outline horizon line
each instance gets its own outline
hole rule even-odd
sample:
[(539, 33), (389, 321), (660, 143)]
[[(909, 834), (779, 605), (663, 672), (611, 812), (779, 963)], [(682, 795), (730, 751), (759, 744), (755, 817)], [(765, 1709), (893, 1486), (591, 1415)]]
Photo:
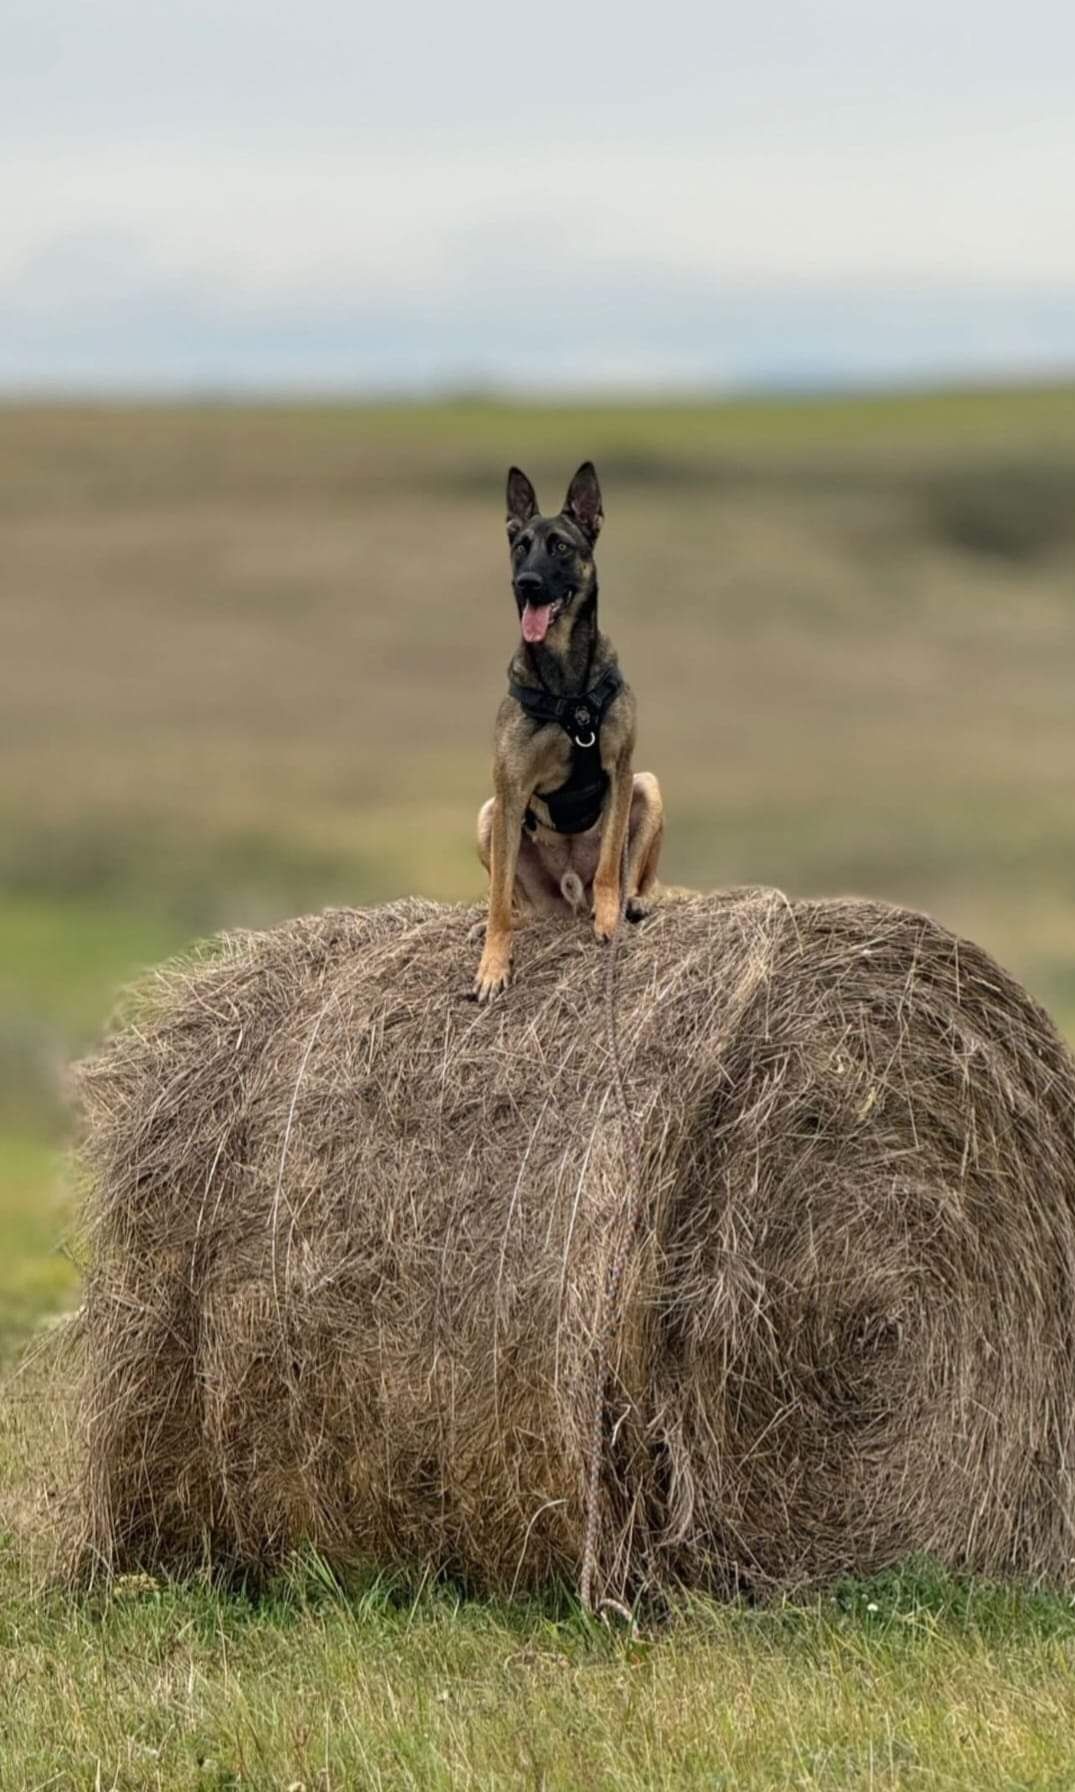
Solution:
[(220, 406), (327, 406), (366, 408), (434, 408), (471, 407), (559, 410), (577, 406), (617, 408), (710, 408), (735, 404), (851, 402), (895, 398), (1075, 393), (1075, 360), (1046, 370), (976, 373), (954, 371), (897, 376), (701, 382), (695, 387), (685, 380), (636, 386), (606, 384), (566, 386), (551, 396), (547, 388), (510, 381), (454, 380), (386, 385), (306, 382), (196, 380), (92, 384), (46, 381), (0, 382), (0, 406), (55, 408), (142, 408), (164, 405), (190, 408)]

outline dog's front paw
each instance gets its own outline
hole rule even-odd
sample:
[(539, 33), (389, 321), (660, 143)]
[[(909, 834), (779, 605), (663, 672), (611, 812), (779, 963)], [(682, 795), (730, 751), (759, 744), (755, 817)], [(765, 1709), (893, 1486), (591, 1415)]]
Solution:
[(610, 942), (616, 931), (620, 916), (619, 892), (595, 891), (594, 922), (594, 932), (597, 939), (604, 943)]
[(485, 1003), (493, 999), (505, 990), (510, 982), (511, 964), (511, 946), (502, 946), (495, 942), (491, 942), (487, 939), (475, 981), (474, 994), (479, 1003)]
[(649, 916), (651, 910), (638, 896), (628, 899), (625, 910), (625, 917), (628, 922), (635, 924), (642, 922)]

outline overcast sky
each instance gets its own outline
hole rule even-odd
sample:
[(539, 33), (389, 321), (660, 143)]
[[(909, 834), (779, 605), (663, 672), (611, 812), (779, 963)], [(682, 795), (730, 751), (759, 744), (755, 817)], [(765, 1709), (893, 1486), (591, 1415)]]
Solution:
[(111, 389), (532, 387), (716, 387), (990, 376), (1075, 369), (1075, 6), (1011, 0), (752, 0), (751, 5), (550, 3), (536, 8), (479, 0), (432, 6), (327, 0), (5, 0), (0, 71), (0, 385)]

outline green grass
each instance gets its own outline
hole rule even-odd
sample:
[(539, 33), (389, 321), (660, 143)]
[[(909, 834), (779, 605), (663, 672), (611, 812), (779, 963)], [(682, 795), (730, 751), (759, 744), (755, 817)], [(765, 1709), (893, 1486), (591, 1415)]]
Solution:
[(140, 970), (151, 967), (181, 947), (188, 935), (175, 925), (146, 914), (103, 905), (94, 906), (67, 896), (10, 898), (0, 903), (0, 937), (4, 944), (0, 964), (0, 1003), (7, 1013), (23, 1011), (88, 1036), (99, 1028), (117, 988)]
[(640, 1639), (592, 1625), (568, 1601), (511, 1608), (464, 1600), (441, 1588), (407, 1597), (374, 1582), (342, 1592), (310, 1563), (258, 1602), (131, 1578), (106, 1596), (75, 1603), (55, 1594), (2, 1610), (0, 1656), (19, 1695), (0, 1704), (0, 1748), (17, 1785), (192, 1789), (250, 1787), (547, 1789), (938, 1787), (1066, 1788), (1075, 1778), (1075, 1616), (1065, 1600), (955, 1582), (923, 1569), (844, 1589), (818, 1602), (759, 1610), (696, 1601)]
[(55, 1420), (26, 1344), (79, 1296), (64, 1233), (62, 1067), (103, 1025), (120, 984), (208, 929), (410, 890), (454, 899), (481, 889), (470, 831), (488, 782), (490, 725), (513, 635), (499, 522), (505, 464), (527, 464), (546, 498), (586, 454), (596, 458), (607, 489), (601, 603), (642, 707), (641, 761), (660, 772), (670, 815), (666, 867), (673, 882), (777, 882), (796, 893), (854, 889), (930, 908), (1009, 963), (1075, 1034), (1075, 836), (1072, 832), (1075, 543), (1075, 387), (1033, 390), (721, 405), (0, 407), (0, 501), (5, 533), (0, 681), (0, 1367), (9, 1377), (0, 1407), (0, 1789), (511, 1788), (1075, 1788), (1075, 1620), (1065, 1598), (956, 1582), (922, 1566), (801, 1606), (757, 1610), (693, 1601), (641, 1643), (588, 1625), (568, 1597), (515, 1609), (366, 1582), (344, 1590), (310, 1561), (256, 1602), (208, 1587), (130, 1583), (78, 1600), (41, 1588), (30, 1499), (54, 1472)]
[(0, 1259), (0, 1365), (33, 1326), (72, 1299), (77, 1285), (75, 1270), (62, 1245), (68, 1217), (63, 1195), (63, 1161), (56, 1148), (38, 1136), (0, 1135), (0, 1236), (4, 1241)]

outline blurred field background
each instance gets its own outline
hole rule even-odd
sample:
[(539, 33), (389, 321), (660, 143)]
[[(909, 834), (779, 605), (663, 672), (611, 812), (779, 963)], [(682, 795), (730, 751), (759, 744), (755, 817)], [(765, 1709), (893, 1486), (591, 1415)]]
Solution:
[(117, 987), (142, 967), (219, 926), (261, 926), (296, 910), (416, 892), (465, 899), (481, 892), (472, 819), (488, 788), (490, 728), (516, 633), (502, 529), (504, 468), (519, 460), (554, 508), (577, 461), (592, 454), (604, 483), (608, 524), (601, 544), (602, 614), (641, 698), (640, 763), (660, 772), (669, 813), (665, 876), (695, 886), (771, 881), (794, 893), (860, 891), (926, 908), (995, 951), (1075, 1030), (1075, 724), (1075, 387), (817, 401), (543, 408), (489, 404), (105, 406), (9, 405), (0, 410), (0, 503), (4, 548), (0, 790), (0, 1113), (15, 1184), (37, 1201), (48, 1146), (63, 1135), (62, 1067), (101, 1029)]
[(592, 454), (604, 482), (607, 522), (599, 553), (603, 615), (641, 700), (640, 764), (660, 772), (669, 813), (665, 876), (695, 886), (770, 881), (796, 893), (861, 891), (926, 908), (996, 951), (1069, 1026), (1075, 1026), (1075, 723), (1075, 388), (687, 407), (525, 408), (489, 404), (123, 407), (9, 406), (0, 410), (3, 648), (0, 658), (0, 955), (4, 1128), (27, 1138), (54, 1136), (61, 1121), (57, 1071), (102, 1025), (116, 986), (139, 968), (217, 926), (260, 926), (293, 911), (402, 893), (469, 899), (481, 891), (472, 820), (488, 789), (491, 722), (516, 634), (502, 529), (504, 468), (518, 459), (554, 508), (577, 461)]
[[(434, 404), (6, 404), (0, 411), (0, 719), (0, 1226), (0, 1353), (6, 1355), (74, 1291), (74, 1272), (59, 1245), (66, 1219), (64, 1066), (99, 1034), (121, 983), (219, 926), (255, 926), (328, 903), (368, 903), (405, 892), (473, 899), (483, 887), (473, 847), (473, 817), (488, 788), (491, 726), (516, 632), (503, 537), (503, 476), (509, 460), (527, 467), (547, 508), (558, 506), (574, 465), (592, 455), (604, 485), (607, 522), (599, 554), (603, 616), (641, 701), (640, 765), (659, 772), (669, 813), (665, 878), (698, 886), (771, 881), (794, 893), (866, 892), (930, 910), (1001, 957), (1075, 1036), (1075, 625), (1075, 386), (884, 397), (547, 407), (468, 401)], [(1021, 1725), (1025, 1689), (998, 1640), (980, 1681), (968, 1682), (967, 1710), (1007, 1699)], [(870, 1705), (848, 1701), (847, 1783), (862, 1783)], [(702, 1672), (703, 1653), (666, 1658), (665, 1732), (683, 1675)], [(43, 1676), (73, 1642), (66, 1621), (36, 1642)], [(1051, 1655), (1045, 1672), (1055, 1748), (1068, 1720)], [(773, 1694), (820, 1727), (807, 1680)], [(434, 1763), (376, 1784), (449, 1784)], [(572, 1785), (569, 1756), (531, 1784)], [(832, 1784), (823, 1754), (794, 1784)], [(915, 1662), (908, 1709), (929, 1716), (914, 1675), (935, 1670)], [(87, 1707), (85, 1747), (112, 1721)], [(549, 1739), (558, 1714), (541, 1706), (533, 1736)], [(715, 1674), (746, 1644), (731, 1630)], [(168, 1783), (218, 1784), (190, 1766)], [(615, 1732), (615, 1688), (597, 1716)], [(136, 1767), (116, 1784), (158, 1784)], [(876, 1784), (904, 1783), (899, 1759)], [(744, 1755), (734, 1783), (755, 1783)]]

